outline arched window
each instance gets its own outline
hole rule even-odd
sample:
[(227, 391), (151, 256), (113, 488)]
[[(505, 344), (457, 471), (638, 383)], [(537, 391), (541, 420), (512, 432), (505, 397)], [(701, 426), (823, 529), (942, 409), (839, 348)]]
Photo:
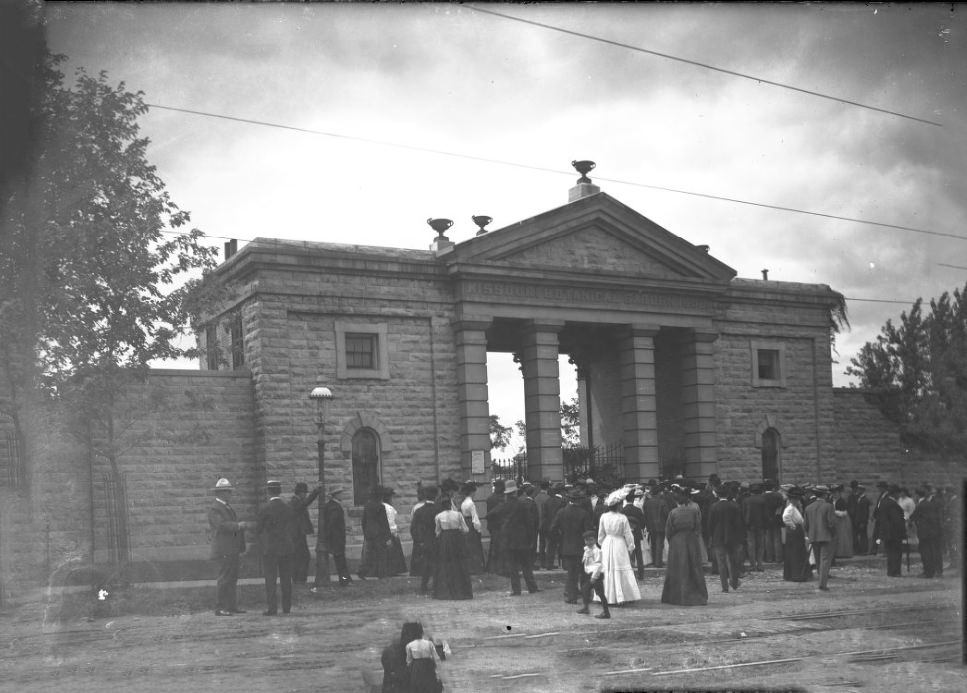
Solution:
[(368, 499), (370, 490), (379, 484), (380, 443), (377, 434), (371, 428), (361, 428), (353, 435), (352, 446), (353, 490), (354, 504), (358, 506), (364, 504)]
[(774, 428), (769, 427), (762, 435), (761, 455), (762, 459), (762, 478), (779, 481), (780, 463), (779, 455), (781, 447), (780, 442), (780, 433)]

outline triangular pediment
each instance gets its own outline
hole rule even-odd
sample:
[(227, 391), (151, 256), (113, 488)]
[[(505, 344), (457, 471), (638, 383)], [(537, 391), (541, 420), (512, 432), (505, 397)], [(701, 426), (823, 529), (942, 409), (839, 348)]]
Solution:
[(629, 242), (613, 232), (592, 224), (567, 234), (549, 238), (542, 242), (505, 255), (499, 259), (507, 263), (579, 270), (594, 270), (668, 278), (681, 276), (681, 272), (662, 262), (661, 258)]
[(458, 244), (446, 262), (495, 265), (540, 270), (556, 270), (595, 274), (606, 273), (668, 280), (687, 279), (727, 281), (735, 276), (735, 271), (708, 254), (707, 249), (690, 243), (604, 193), (598, 193), (535, 217)]

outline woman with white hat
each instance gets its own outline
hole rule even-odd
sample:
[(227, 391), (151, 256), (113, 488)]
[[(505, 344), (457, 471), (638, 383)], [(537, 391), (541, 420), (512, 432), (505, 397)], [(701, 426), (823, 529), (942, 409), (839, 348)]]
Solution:
[(598, 528), (598, 543), (601, 548), (605, 595), (609, 604), (619, 604), (624, 602), (640, 600), (641, 596), (630, 557), (635, 548), (634, 536), (627, 516), (620, 511), (629, 490), (624, 488), (613, 492), (603, 501), (606, 509), (601, 516)]

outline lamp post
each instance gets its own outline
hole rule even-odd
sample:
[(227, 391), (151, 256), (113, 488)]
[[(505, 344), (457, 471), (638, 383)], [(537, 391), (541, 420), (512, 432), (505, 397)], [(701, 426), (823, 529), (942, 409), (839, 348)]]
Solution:
[(326, 491), (325, 486), (325, 425), (330, 404), (333, 399), (333, 392), (324, 385), (320, 379), (309, 395), (309, 399), (316, 402), (318, 415), (318, 439), (317, 443), (318, 461), (318, 483), (320, 490), (320, 496), (316, 553), (315, 589), (329, 587), (329, 547), (326, 533), (325, 518)]

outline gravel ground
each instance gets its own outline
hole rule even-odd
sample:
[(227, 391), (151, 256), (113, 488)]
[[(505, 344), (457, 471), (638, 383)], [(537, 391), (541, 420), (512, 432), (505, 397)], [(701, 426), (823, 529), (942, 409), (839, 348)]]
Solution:
[(816, 583), (785, 583), (778, 565), (746, 576), (739, 591), (720, 593), (717, 576), (707, 576), (710, 600), (706, 607), (680, 607), (660, 604), (662, 571), (650, 569), (641, 584), (642, 601), (614, 608), (610, 622), (576, 614), (576, 607), (563, 603), (563, 572), (537, 572), (541, 593), (509, 598), (507, 580), (488, 575), (475, 578), (473, 601), (443, 602), (418, 596), (416, 578), (359, 581), (320, 597), (298, 589), (292, 615), (263, 618), (260, 586), (252, 580), (241, 587), (242, 605), (250, 611), (230, 618), (215, 617), (207, 607), (215, 589), (211, 584), (137, 585), (113, 594), (93, 611), (86, 594), (37, 596), (8, 607), (0, 617), (3, 691), (133, 691), (159, 693), (171, 691), (367, 691), (364, 679), (380, 680), (379, 654), (406, 620), (421, 620), (428, 633), (449, 643), (454, 654), (440, 666), (447, 691), (618, 691), (748, 689), (823, 691), (967, 691), (961, 653), (963, 623), (961, 578), (917, 579), (918, 562), (901, 578), (886, 578), (883, 558), (842, 560), (833, 570), (829, 593), (816, 590)]

